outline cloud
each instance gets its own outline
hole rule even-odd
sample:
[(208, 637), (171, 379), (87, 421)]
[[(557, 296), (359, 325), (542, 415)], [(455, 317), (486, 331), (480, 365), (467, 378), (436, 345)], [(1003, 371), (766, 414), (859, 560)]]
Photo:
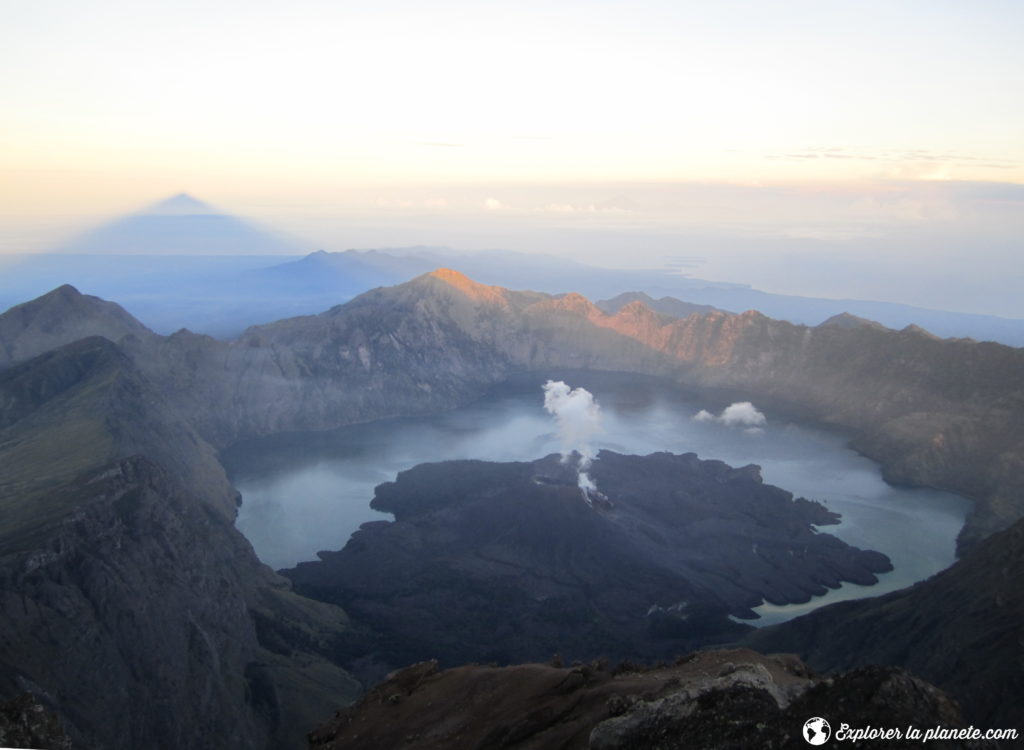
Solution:
[(483, 207), (487, 210), (491, 211), (503, 209), (504, 205), (501, 201), (497, 199), (492, 197), (487, 197), (483, 202)]
[(755, 435), (763, 433), (763, 427), (767, 421), (765, 415), (750, 402), (735, 402), (727, 407), (717, 416), (706, 410), (702, 409), (694, 415), (693, 420), (701, 422), (716, 422), (729, 427), (745, 427), (744, 433)]
[(947, 151), (937, 151), (925, 149), (904, 149), (880, 150), (869, 152), (859, 150), (833, 147), (818, 147), (780, 154), (768, 154), (765, 158), (788, 160), (814, 160), (818, 159), (851, 160), (888, 163), (895, 166), (896, 171), (887, 176), (898, 179), (946, 179), (943, 171), (953, 166), (1004, 169), (1014, 168), (1020, 164), (1016, 161)]
[(761, 412), (750, 402), (736, 402), (725, 408), (719, 417), (719, 421), (728, 426), (737, 426), (741, 425), (750, 426), (760, 426), (766, 423), (766, 416)]

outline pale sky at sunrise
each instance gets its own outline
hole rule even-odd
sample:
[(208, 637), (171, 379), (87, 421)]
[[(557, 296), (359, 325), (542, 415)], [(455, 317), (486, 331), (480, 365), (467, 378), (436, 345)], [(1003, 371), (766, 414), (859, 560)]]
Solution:
[(551, 251), (543, 227), (623, 228), (765, 226), (783, 237), (830, 239), (880, 235), (878, 228), (954, 221), (965, 234), (984, 226), (1001, 240), (1001, 259), (1020, 239), (1024, 176), (1024, 3), (1008, 0), (854, 0), (558, 2), (440, 2), (307, 0), (298, 2), (35, 0), (3, 3), (0, 145), (0, 252), (38, 249), (86, 220), (97, 222), (184, 190), (223, 208), (275, 224), (328, 249), (419, 242)]

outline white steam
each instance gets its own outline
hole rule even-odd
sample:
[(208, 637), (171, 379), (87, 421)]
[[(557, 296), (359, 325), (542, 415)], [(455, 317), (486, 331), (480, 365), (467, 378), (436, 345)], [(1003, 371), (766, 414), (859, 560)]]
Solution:
[(716, 422), (731, 427), (743, 427), (746, 434), (755, 435), (763, 433), (763, 427), (766, 423), (766, 416), (750, 402), (735, 402), (727, 407), (717, 416), (703, 409), (693, 416), (694, 420), (704, 422)]
[(567, 463), (575, 452), (578, 456), (578, 485), (585, 501), (592, 505), (591, 495), (597, 491), (596, 485), (586, 472), (596, 453), (592, 441), (595, 436), (601, 432), (601, 417), (599, 405), (595, 402), (592, 394), (584, 388), (572, 388), (562, 381), (549, 381), (544, 384), (544, 409), (554, 416), (560, 434), (562, 460)]

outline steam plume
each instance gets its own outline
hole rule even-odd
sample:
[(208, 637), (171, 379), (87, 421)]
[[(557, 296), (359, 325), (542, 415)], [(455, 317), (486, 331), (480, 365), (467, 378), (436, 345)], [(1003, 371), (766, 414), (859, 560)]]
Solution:
[(589, 391), (583, 388), (572, 389), (562, 381), (549, 381), (543, 386), (544, 394), (544, 409), (554, 416), (560, 433), (562, 461), (567, 463), (575, 452), (578, 456), (578, 485), (586, 503), (592, 504), (591, 493), (598, 491), (596, 485), (586, 472), (596, 453), (591, 441), (601, 430), (600, 408)]

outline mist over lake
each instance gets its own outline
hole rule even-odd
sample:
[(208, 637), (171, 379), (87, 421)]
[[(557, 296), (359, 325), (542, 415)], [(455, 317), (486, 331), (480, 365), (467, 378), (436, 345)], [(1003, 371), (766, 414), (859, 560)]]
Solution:
[(930, 576), (954, 563), (955, 540), (971, 504), (967, 499), (945, 492), (891, 486), (882, 479), (879, 465), (845, 447), (844, 436), (789, 421), (765, 410), (766, 422), (759, 427), (693, 419), (702, 409), (717, 415), (730, 401), (703, 401), (684, 395), (668, 381), (617, 373), (551, 372), (518, 377), (466, 407), (432, 417), (384, 420), (327, 432), (282, 434), (239, 443), (224, 451), (222, 459), (244, 500), (236, 523), (264, 562), (277, 569), (315, 558), (318, 551), (341, 549), (362, 523), (391, 518), (368, 507), (376, 485), (419, 463), (459, 459), (526, 462), (562, 449), (554, 420), (543, 408), (542, 384), (550, 378), (590, 389), (601, 409), (601, 432), (592, 439), (594, 448), (641, 455), (658, 451), (695, 452), (701, 459), (719, 459), (734, 466), (760, 464), (765, 482), (816, 501), (843, 516), (840, 524), (819, 529), (858, 547), (881, 551), (890, 557), (895, 568), (872, 587), (847, 584), (806, 604), (760, 607), (758, 625), (781, 621), (834, 601), (884, 594)]

